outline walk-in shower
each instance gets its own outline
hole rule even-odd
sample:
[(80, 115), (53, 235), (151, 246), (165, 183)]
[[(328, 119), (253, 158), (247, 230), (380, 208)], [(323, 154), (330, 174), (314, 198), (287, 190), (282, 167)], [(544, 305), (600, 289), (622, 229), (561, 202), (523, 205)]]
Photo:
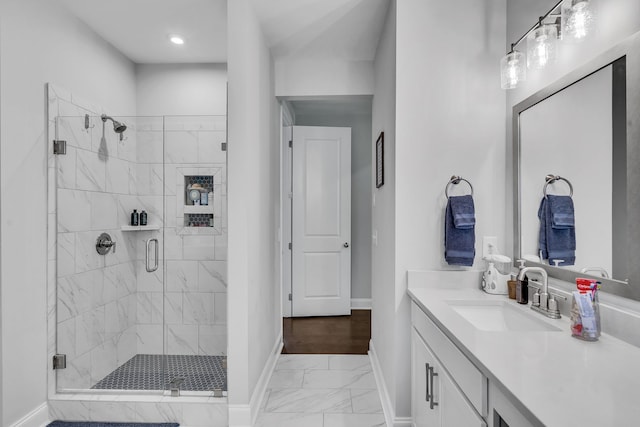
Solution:
[[(209, 396), (222, 396), (226, 391), (227, 300), (226, 261), (226, 118), (222, 116), (113, 117), (85, 112), (84, 108), (64, 100), (56, 100), (66, 105), (54, 111), (77, 111), (77, 114), (51, 114), (51, 131), (57, 141), (66, 140), (66, 154), (50, 154), (50, 245), (50, 322), (54, 327), (55, 342), (50, 343), (50, 356), (66, 360), (66, 368), (54, 370), (55, 392), (81, 391), (94, 394), (103, 390), (141, 391), (166, 394), (177, 384), (182, 394), (205, 393)], [(146, 224), (131, 222), (133, 210), (145, 213)], [(103, 132), (106, 121), (112, 121), (114, 132)], [(105, 241), (112, 244), (109, 251), (104, 250)]]

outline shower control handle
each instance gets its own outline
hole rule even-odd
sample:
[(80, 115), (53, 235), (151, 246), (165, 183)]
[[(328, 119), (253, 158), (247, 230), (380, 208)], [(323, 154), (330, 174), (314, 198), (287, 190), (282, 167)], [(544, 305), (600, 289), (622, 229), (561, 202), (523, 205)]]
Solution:
[[(146, 240), (146, 259), (145, 266), (147, 272), (153, 272), (157, 270), (159, 265), (159, 248), (158, 239), (154, 238)], [(149, 260), (149, 250), (152, 242), (155, 243), (155, 252), (154, 250), (155, 256), (154, 265), (150, 267)]]
[(96, 251), (101, 255), (106, 255), (112, 248), (115, 255), (116, 249), (116, 242), (112, 240), (110, 235), (107, 233), (103, 233), (96, 239)]

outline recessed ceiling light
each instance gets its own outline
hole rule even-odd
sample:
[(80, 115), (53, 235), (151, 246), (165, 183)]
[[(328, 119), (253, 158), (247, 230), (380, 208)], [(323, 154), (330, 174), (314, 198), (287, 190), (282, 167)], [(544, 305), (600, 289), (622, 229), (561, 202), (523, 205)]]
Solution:
[(170, 41), (175, 44), (178, 45), (182, 45), (184, 44), (184, 40), (181, 36), (177, 35), (174, 35), (170, 36)]

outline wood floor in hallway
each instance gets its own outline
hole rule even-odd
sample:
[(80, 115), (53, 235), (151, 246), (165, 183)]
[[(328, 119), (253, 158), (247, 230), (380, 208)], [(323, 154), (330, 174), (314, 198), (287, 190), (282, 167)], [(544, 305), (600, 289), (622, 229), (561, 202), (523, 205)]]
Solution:
[(371, 335), (371, 310), (352, 310), (350, 316), (309, 317), (283, 318), (283, 327), (284, 343), (283, 354), (367, 354)]

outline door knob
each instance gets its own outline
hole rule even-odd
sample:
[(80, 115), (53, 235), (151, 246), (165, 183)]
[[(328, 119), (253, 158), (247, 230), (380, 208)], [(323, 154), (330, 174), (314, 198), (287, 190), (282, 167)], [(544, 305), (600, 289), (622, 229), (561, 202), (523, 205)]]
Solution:
[(350, 247), (349, 246), (349, 243), (347, 242), (346, 242), (342, 245), (346, 248)]

